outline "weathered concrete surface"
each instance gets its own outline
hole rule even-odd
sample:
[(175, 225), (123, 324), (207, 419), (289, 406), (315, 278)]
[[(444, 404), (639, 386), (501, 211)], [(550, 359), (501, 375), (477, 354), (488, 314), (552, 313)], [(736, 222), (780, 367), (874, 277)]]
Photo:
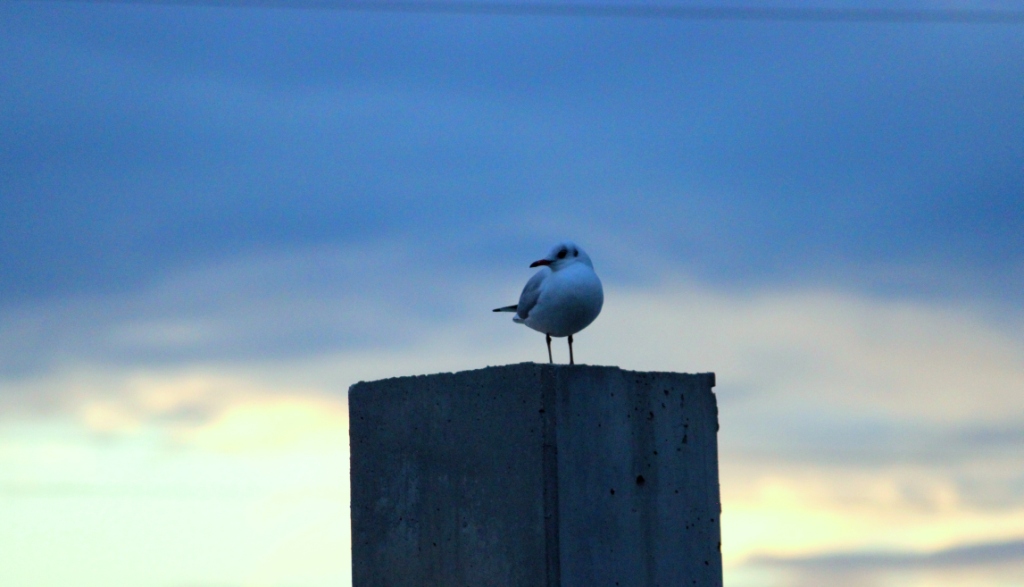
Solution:
[(391, 379), (353, 385), (349, 392), (354, 587), (438, 586), (609, 587), (721, 586), (722, 582), (717, 455), (717, 414), (713, 374), (640, 373), (609, 367), (523, 364), (457, 373)]

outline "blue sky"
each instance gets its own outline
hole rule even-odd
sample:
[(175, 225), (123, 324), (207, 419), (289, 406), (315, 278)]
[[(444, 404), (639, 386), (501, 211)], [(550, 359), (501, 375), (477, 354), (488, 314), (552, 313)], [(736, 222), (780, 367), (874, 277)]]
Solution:
[[(726, 582), (732, 586), (818, 584), (833, 560), (836, 585), (1020, 585), (1024, 536), (1022, 280), (1024, 276), (1024, 28), (1019, 24), (864, 24), (430, 15), (307, 10), (10, 1), (0, 4), (0, 401), (1, 508), (41, 531), (29, 541), (0, 532), (0, 542), (45, 559), (50, 544), (100, 535), (106, 552), (135, 552), (154, 566), (124, 570), (114, 559), (91, 570), (93, 585), (125, 580), (140, 585), (322, 585), (347, 581), (347, 566), (328, 552), (347, 549), (347, 481), (344, 469), (347, 385), (368, 378), (545, 359), (542, 339), (487, 312), (516, 298), (532, 261), (560, 239), (573, 238), (589, 251), (606, 286), (606, 313), (576, 343), (581, 360), (640, 369), (718, 372), (721, 410)], [(246, 534), (237, 548), (187, 572), (164, 565), (200, 533), (211, 549)], [(8, 572), (4, 585), (66, 584), (57, 570), (36, 578), (29, 563)], [(147, 542), (136, 523), (176, 529), (166, 541)], [(96, 500), (135, 512), (131, 518), (94, 516)], [(59, 533), (58, 511), (82, 516), (80, 526)], [(981, 548), (1002, 554), (957, 566)], [(245, 486), (246, 510), (225, 487)], [(204, 532), (174, 521), (207, 521)]]

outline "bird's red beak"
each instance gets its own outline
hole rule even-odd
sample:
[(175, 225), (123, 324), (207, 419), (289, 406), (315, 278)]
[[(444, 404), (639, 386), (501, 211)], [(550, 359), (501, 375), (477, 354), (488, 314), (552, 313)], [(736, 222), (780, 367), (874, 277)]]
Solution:
[(551, 265), (551, 261), (546, 259), (542, 259), (532, 263), (530, 266), (532, 268), (540, 266), (547, 266)]

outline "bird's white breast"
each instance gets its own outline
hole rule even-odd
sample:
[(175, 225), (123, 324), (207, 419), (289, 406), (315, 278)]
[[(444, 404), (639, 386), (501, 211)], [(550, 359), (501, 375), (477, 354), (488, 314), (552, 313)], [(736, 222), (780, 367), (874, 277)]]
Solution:
[(582, 330), (596, 319), (603, 305), (603, 290), (600, 280), (592, 269), (582, 263), (577, 263), (558, 271), (552, 272), (544, 281), (540, 297), (524, 323), (532, 329), (557, 337), (562, 337), (572, 335)]

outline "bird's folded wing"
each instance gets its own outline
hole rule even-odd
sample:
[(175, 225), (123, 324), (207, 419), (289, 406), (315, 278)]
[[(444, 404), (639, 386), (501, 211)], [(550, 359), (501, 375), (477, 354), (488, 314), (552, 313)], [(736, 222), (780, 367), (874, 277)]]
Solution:
[(519, 302), (517, 306), (517, 314), (519, 318), (524, 320), (528, 317), (530, 312), (537, 303), (541, 293), (544, 280), (551, 272), (549, 269), (545, 268), (536, 273), (526, 284), (521, 294)]

